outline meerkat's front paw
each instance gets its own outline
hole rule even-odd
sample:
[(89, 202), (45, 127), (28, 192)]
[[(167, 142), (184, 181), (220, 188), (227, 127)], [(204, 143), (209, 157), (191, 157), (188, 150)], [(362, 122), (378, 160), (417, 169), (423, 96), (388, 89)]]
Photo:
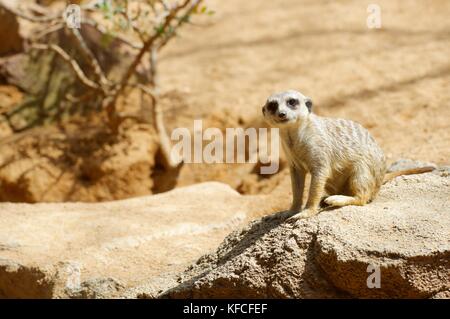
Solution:
[(289, 223), (290, 222), (294, 222), (300, 219), (305, 219), (313, 216), (317, 214), (319, 212), (316, 210), (310, 209), (306, 209), (301, 212), (294, 215), (288, 218)]

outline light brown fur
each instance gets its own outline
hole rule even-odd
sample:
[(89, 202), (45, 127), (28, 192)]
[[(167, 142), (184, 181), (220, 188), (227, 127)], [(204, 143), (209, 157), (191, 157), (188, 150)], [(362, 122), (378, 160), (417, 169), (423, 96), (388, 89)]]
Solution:
[[(320, 117), (311, 112), (312, 101), (297, 91), (287, 91), (270, 96), (263, 108), (263, 113), (266, 120), (271, 126), (279, 128), (283, 147), (287, 157), (290, 167), (293, 196), (293, 202), (290, 210), (293, 214), (292, 219), (304, 218), (312, 216), (318, 213), (321, 200), (325, 198), (325, 203), (331, 206), (364, 205), (374, 199), (383, 183), (387, 179), (406, 174), (411, 174), (432, 171), (430, 167), (386, 174), (386, 162), (383, 152), (366, 129), (359, 124), (349, 120)], [(302, 212), (302, 202), (306, 173), (311, 173), (311, 181), (308, 200)]]

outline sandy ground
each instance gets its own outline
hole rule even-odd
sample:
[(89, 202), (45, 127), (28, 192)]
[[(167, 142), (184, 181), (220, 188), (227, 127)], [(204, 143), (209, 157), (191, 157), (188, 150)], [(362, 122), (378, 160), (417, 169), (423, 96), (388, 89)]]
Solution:
[(363, 1), (313, 1), (281, 0), (215, 1), (206, 2), (217, 13), (212, 17), (203, 17), (197, 25), (184, 29), (181, 37), (172, 43), (162, 55), (161, 84), (165, 90), (180, 90), (186, 100), (187, 110), (170, 112), (168, 119), (173, 120), (172, 127), (179, 125), (192, 127), (192, 117), (207, 117), (212, 110), (240, 118), (247, 124), (260, 117), (259, 112), (267, 96), (275, 91), (291, 88), (299, 90), (313, 98), (316, 112), (325, 116), (349, 118), (358, 121), (370, 130), (392, 161), (401, 157), (449, 164), (450, 152), (450, 18), (450, 2), (445, 0), (419, 1), (377, 1), (381, 8), (382, 28), (378, 30), (366, 28), (367, 3)]

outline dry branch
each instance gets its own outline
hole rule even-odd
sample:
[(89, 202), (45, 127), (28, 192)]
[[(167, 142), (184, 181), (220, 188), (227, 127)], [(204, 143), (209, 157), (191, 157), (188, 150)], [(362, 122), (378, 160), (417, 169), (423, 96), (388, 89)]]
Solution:
[(108, 86), (110, 85), (97, 59), (87, 45), (83, 38), (78, 29), (68, 28), (73, 35), (77, 41), (78, 46), (85, 58), (88, 62), (100, 84), (101, 87), (106, 91)]
[(153, 116), (153, 122), (159, 138), (160, 145), (160, 149), (163, 156), (163, 164), (166, 170), (177, 169), (183, 162), (183, 158), (176, 154), (172, 154), (171, 149), (171, 142), (168, 134), (164, 124), (163, 113), (162, 109), (158, 103), (157, 98), (154, 92), (148, 88), (142, 85), (137, 86), (142, 90), (142, 92), (148, 95), (152, 101), (153, 109), (152, 118)]
[[(100, 33), (103, 35), (107, 35), (109, 36), (110, 34), (107, 29), (94, 20), (93, 19), (85, 18), (83, 17), (81, 24), (85, 24), (90, 26), (94, 28)], [(114, 36), (114, 38), (118, 40), (121, 43), (133, 49), (138, 50), (142, 49), (142, 44), (135, 43), (131, 41), (130, 41), (123, 36), (119, 34)]]
[(75, 60), (66, 52), (59, 46), (55, 44), (45, 44), (38, 43), (30, 45), (30, 49), (52, 51), (56, 53), (69, 65), (76, 75), (77, 77), (83, 84), (92, 89), (101, 91), (101, 87), (95, 82), (89, 79)]
[[(143, 46), (126, 72), (123, 77), (120, 83), (119, 88), (119, 94), (120, 94), (125, 85), (129, 80), (135, 71), (138, 65), (140, 64), (143, 57), (149, 50), (154, 43), (168, 27), (172, 21), (176, 16), (178, 12), (190, 4), (192, 0), (185, 0), (184, 2), (173, 9), (165, 19), (165, 21), (161, 28), (162, 32), (157, 32), (146, 41)], [(192, 2), (189, 11), (192, 12), (203, 0), (196, 0)]]
[[(77, 29), (68, 28), (63, 17), (63, 12), (51, 13), (40, 7), (34, 9), (30, 7), (22, 11), (9, 4), (7, 0), (0, 0), (0, 6), (22, 18), (42, 25), (39, 32), (28, 40), (30, 49), (53, 51), (66, 62), (79, 80), (87, 87), (92, 90), (78, 99), (66, 95), (67, 100), (74, 102), (88, 97), (100, 94), (102, 98), (102, 106), (108, 117), (108, 124), (113, 133), (117, 133), (120, 123), (129, 116), (117, 113), (116, 102), (126, 87), (133, 86), (139, 88), (144, 94), (149, 96), (152, 103), (152, 118), (159, 138), (164, 167), (168, 170), (178, 168), (183, 161), (179, 156), (172, 157), (171, 150), (171, 143), (164, 124), (163, 113), (158, 103), (158, 86), (157, 57), (158, 51), (162, 48), (175, 36), (177, 31), (184, 23), (188, 22), (188, 18), (204, 0), (182, 0), (169, 4), (168, 1), (160, 0), (149, 1), (145, 2), (153, 11), (155, 19), (155, 31), (149, 36), (136, 24), (140, 13), (139, 9), (136, 17), (131, 17), (127, 5), (124, 12), (119, 10), (119, 14), (123, 16), (134, 35), (138, 35), (142, 43), (134, 43), (121, 34), (113, 35), (104, 27), (91, 17), (82, 17), (80, 26), (89, 25), (96, 29), (100, 34), (112, 36), (121, 43), (138, 51), (118, 81), (114, 83), (108, 79), (108, 75), (104, 72), (98, 60), (84, 39), (81, 32)], [(61, 46), (54, 44), (44, 44), (37, 41), (52, 33), (60, 30), (66, 28), (75, 38), (78, 50), (88, 65), (84, 70), (80, 67), (81, 63), (67, 53)], [(137, 84), (132, 84), (131, 79), (136, 72), (143, 59), (148, 54), (150, 64), (149, 79), (144, 81), (140, 79)], [(102, 0), (95, 0), (81, 7), (82, 11), (89, 12), (98, 12), (96, 4), (101, 4)]]
[(178, 13), (190, 4), (188, 12), (193, 12), (198, 5), (203, 1), (201, 0), (184, 0), (183, 2), (172, 9), (166, 16), (163, 24), (149, 39), (145, 41), (142, 47), (127, 70), (124, 74), (117, 87), (113, 96), (105, 102), (105, 108), (113, 131), (117, 131), (120, 121), (117, 117), (115, 105), (118, 98), (125, 88), (141, 62), (145, 54), (150, 51), (152, 47), (159, 38), (164, 35), (171, 22), (176, 18)]
[(41, 12), (41, 16), (30, 15), (21, 11), (21, 10), (17, 8), (13, 5), (7, 0), (0, 0), (0, 7), (3, 7), (4, 9), (21, 18), (32, 22), (41, 23), (53, 22), (57, 20), (62, 20), (62, 13), (55, 14), (49, 15), (51, 14), (43, 15)]

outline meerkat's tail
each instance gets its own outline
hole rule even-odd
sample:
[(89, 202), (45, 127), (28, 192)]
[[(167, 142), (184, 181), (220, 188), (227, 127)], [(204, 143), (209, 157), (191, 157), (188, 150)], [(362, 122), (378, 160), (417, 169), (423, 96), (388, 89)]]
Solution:
[(393, 171), (395, 172), (386, 173), (384, 177), (383, 184), (384, 184), (396, 177), (404, 175), (409, 175), (426, 173), (435, 170), (435, 167), (430, 166), (426, 166), (426, 167), (407, 169), (408, 170)]

